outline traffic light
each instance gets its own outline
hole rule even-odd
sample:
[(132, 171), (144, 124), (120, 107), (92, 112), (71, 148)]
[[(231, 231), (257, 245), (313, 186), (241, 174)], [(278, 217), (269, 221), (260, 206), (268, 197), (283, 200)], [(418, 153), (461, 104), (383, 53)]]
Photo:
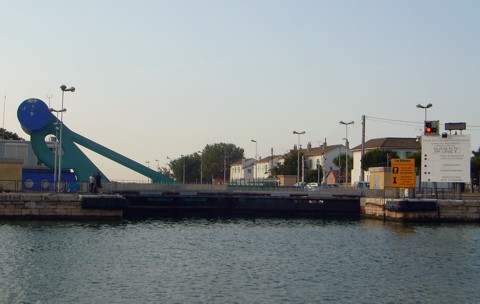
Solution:
[(439, 122), (438, 120), (436, 121), (425, 121), (424, 130), (424, 134), (427, 135), (438, 135), (439, 133)]

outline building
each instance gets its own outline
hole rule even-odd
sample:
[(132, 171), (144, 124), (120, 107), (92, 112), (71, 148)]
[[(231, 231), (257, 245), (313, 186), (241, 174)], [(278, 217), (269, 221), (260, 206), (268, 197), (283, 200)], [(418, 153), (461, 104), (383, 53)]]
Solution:
[[(421, 150), (421, 144), (417, 138), (400, 138), (387, 137), (381, 138), (372, 139), (364, 143), (364, 147), (365, 153), (372, 150), (379, 149), (386, 149), (391, 150), (396, 152), (400, 158), (407, 158), (411, 153), (416, 152)], [(361, 159), (362, 145), (359, 145), (351, 149), (353, 156), (353, 168), (350, 173), (352, 186), (356, 182), (360, 181), (361, 175)], [(364, 181), (370, 181), (369, 171), (364, 171)], [(385, 164), (387, 167), (387, 160), (385, 160)]]
[[(257, 161), (254, 159), (244, 159), (232, 164), (230, 168), (230, 183), (243, 184), (251, 183), (255, 180), (260, 183), (262, 183), (271, 179), (271, 173), (272, 169), (284, 161), (284, 155), (273, 155), (261, 159)], [(322, 182), (326, 182), (325, 178), (330, 170), (338, 171), (341, 169), (333, 163), (333, 160), (342, 154), (345, 154), (346, 150), (345, 145), (327, 145), (326, 142), (324, 144), (318, 147), (312, 147), (311, 143), (308, 143), (306, 149), (302, 149), (301, 151), (304, 156), (305, 168), (312, 170), (316, 170), (320, 164), (323, 171), (323, 178)], [(290, 179), (284, 183), (286, 185), (290, 184)], [(296, 144), (293, 150), (297, 149)], [(350, 150), (348, 155), (351, 155)], [(338, 172), (337, 174), (337, 181), (338, 179)]]
[(272, 169), (273, 168), (283, 161), (283, 156), (277, 155), (271, 155), (273, 156), (266, 157), (259, 160), (255, 163), (254, 170), (254, 178), (258, 179), (259, 180), (263, 180), (271, 177), (271, 173)]
[[(333, 160), (341, 155), (346, 153), (346, 147), (340, 144), (334, 145), (328, 145), (325, 141), (324, 144), (316, 148), (312, 148), (311, 143), (307, 143), (307, 149), (303, 149), (302, 151), (305, 157), (306, 168), (312, 170), (318, 169), (319, 164), (322, 168), (323, 172), (323, 176), (322, 183), (326, 183), (326, 178), (329, 172), (333, 170), (338, 171), (341, 169), (333, 163)], [(349, 155), (352, 156), (351, 151), (349, 151)]]
[[(4, 190), (18, 191), (23, 190), (39, 190), (50, 191), (54, 190), (54, 183), (55, 175), (54, 170), (39, 161), (34, 152), (30, 141), (20, 140), (0, 140), (0, 167), (5, 171), (0, 177), (0, 184)], [(77, 185), (73, 186), (77, 181), (75, 174), (68, 169), (62, 169), (62, 182), (67, 184), (69, 190), (76, 189)], [(52, 137), (47, 143), (48, 148), (52, 150), (53, 155), (55, 146), (55, 137)], [(14, 164), (18, 164), (21, 174), (19, 175), (17, 171), (12, 169), (5, 170)], [(6, 174), (11, 171), (13, 174)]]
[[(40, 162), (34, 152), (30, 141), (20, 140), (0, 140), (0, 158), (7, 159), (17, 159), (22, 161), (24, 167), (41, 167), (48, 168)], [(54, 143), (49, 143), (49, 147), (53, 148)]]
[(235, 184), (244, 184), (248, 182), (252, 182), (254, 179), (254, 171), (256, 160), (252, 158), (246, 159), (242, 159), (242, 160), (232, 163), (230, 167), (230, 183)]

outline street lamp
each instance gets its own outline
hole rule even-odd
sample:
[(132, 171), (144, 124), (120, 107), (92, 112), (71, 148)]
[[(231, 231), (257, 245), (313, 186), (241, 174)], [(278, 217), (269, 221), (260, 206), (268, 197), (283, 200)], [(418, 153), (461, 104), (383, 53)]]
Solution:
[[(424, 120), (425, 123), (427, 120), (427, 109), (432, 107), (433, 106), (432, 103), (428, 103), (426, 106), (420, 105), (422, 104), (417, 104), (416, 107), (420, 109), (424, 109), (425, 113)], [(422, 182), (421, 178), (422, 174), (420, 171), (419, 178), (419, 180), (420, 192), (422, 187)]]
[(199, 154), (200, 158), (200, 184), (203, 184), (203, 164), (202, 160), (203, 156), (202, 151), (198, 151), (197, 153)]
[(59, 128), (58, 123), (59, 125), (58, 113), (65, 112), (66, 110), (67, 109), (56, 110), (52, 108), (49, 108), (50, 112), (55, 112), (56, 114), (57, 121), (54, 123), (55, 127), (55, 134), (54, 153), (54, 177), (53, 181), (54, 189), (54, 191), (57, 185), (57, 173), (58, 153), (58, 132)]
[(426, 110), (425, 111), (425, 122), (427, 119), (427, 109), (433, 106), (432, 103), (428, 103), (426, 106), (420, 105), (422, 104), (417, 104), (416, 107), (422, 109)]
[(348, 186), (348, 153), (349, 149), (348, 134), (348, 125), (355, 123), (353, 122), (355, 121), (351, 121), (347, 123), (343, 121), (341, 121), (338, 123), (345, 125), (346, 129), (346, 135), (345, 139), (346, 145), (346, 155), (345, 160), (346, 158), (345, 171), (346, 169), (345, 175), (346, 179), (345, 181), (345, 185)]
[(297, 164), (298, 162), (297, 171), (297, 186), (299, 182), (300, 166), (300, 135), (305, 134), (305, 131), (300, 132), (294, 131), (293, 130), (293, 134), (297, 134), (298, 136), (298, 141), (297, 152), (298, 150), (297, 157)]
[(57, 191), (60, 192), (61, 188), (61, 179), (62, 159), (62, 148), (63, 140), (62, 142), (63, 132), (63, 114), (64, 104), (63, 106), (64, 100), (64, 92), (74, 92), (76, 88), (72, 87), (67, 88), (64, 84), (59, 87), (62, 91), (62, 99), (61, 106), (62, 112), (61, 110), (60, 128), (59, 147), (58, 166), (58, 180)]
[(253, 139), (250, 139), (252, 140), (250, 141), (255, 143), (255, 154), (254, 171), (254, 182), (256, 185), (257, 177), (257, 169), (256, 165), (257, 167), (256, 161), (257, 163), (257, 141)]
[(186, 157), (183, 155), (181, 155), (181, 156), (183, 160), (183, 165), (182, 180), (182, 184), (185, 184), (185, 171), (186, 161)]

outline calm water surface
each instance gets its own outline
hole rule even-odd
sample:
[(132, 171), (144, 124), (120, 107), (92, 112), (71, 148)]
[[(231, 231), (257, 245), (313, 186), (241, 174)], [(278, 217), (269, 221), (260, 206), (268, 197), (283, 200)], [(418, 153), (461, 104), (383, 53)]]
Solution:
[(480, 303), (480, 225), (408, 225), (367, 220), (355, 221), (318, 220), (252, 219), (185, 219), (181, 220), (154, 220), (116, 223), (0, 222), (0, 303)]

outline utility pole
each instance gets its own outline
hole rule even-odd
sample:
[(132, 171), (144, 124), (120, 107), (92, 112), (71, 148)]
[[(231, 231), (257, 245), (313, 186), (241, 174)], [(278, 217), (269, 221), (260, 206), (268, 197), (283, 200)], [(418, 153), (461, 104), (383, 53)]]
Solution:
[[(361, 159), (363, 159), (365, 152), (365, 132), (366, 128), (365, 123), (365, 115), (362, 115), (362, 129), (361, 148)], [(363, 170), (360, 165), (360, 181), (365, 181), (365, 177), (364, 170)], [(360, 164), (361, 166), (361, 162), (360, 160)]]
[(5, 92), (4, 99), (3, 115), (2, 132), (2, 139), (5, 140), (5, 118), (6, 102), (6, 94)]

